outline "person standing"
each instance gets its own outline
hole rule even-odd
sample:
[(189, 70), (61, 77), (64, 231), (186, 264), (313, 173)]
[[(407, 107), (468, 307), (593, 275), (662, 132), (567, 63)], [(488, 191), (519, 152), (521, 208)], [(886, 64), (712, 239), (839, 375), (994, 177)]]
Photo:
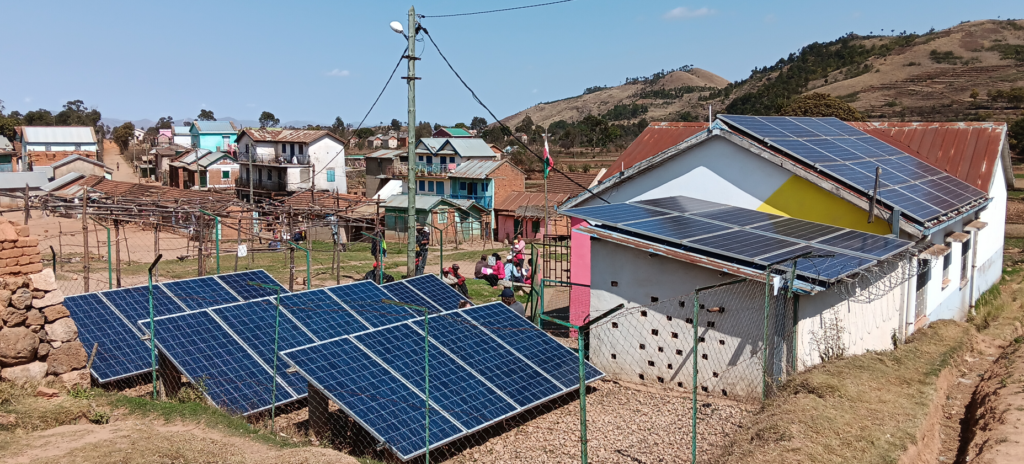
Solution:
[(423, 275), (425, 270), (428, 253), (428, 248), (430, 240), (430, 232), (424, 227), (420, 226), (417, 233), (416, 242), (418, 246), (415, 274), (415, 276)]

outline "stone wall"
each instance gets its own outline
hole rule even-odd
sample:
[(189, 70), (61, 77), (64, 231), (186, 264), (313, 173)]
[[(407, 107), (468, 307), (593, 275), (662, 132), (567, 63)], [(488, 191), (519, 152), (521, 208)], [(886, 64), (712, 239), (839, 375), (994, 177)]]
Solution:
[(0, 218), (0, 242), (3, 248), (0, 252), (0, 380), (20, 382), (38, 382), (46, 380), (55, 380), (68, 385), (90, 385), (90, 375), (84, 370), (88, 356), (85, 348), (78, 338), (78, 330), (67, 309), (63, 306), (64, 296), (57, 286), (52, 269), (42, 269), (37, 239), (29, 236), (28, 227)]

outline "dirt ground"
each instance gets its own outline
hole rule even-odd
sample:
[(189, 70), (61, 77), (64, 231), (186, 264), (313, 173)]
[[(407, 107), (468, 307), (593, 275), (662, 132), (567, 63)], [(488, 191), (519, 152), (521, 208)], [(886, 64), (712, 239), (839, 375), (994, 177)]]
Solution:
[(977, 422), (971, 424), (973, 432), (972, 441), (960, 451), (964, 461), (991, 464), (1004, 464), (1024, 462), (1024, 437), (1021, 432), (1024, 425), (1024, 351), (1020, 342), (1012, 344), (994, 363), (992, 368), (984, 375), (969, 407), (969, 412), (975, 415)]
[(357, 463), (355, 459), (333, 450), (311, 447), (281, 449), (246, 439), (228, 435), (220, 431), (196, 424), (156, 422), (142, 419), (125, 419), (102, 425), (86, 424), (62, 426), (21, 436), (16, 444), (5, 453), (0, 462), (15, 464), (48, 463), (172, 463), (212, 462), (223, 463), (265, 463), (270, 464), (293, 463)]

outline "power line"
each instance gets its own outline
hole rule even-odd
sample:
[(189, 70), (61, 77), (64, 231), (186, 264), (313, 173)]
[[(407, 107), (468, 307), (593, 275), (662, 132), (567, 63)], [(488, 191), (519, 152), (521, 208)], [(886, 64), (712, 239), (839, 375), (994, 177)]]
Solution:
[(419, 15), (420, 18), (438, 18), (455, 17), (475, 15), (492, 13), (509, 11), (532, 8), (570, 2), (574, 0), (561, 0), (557, 1), (544, 3), (517, 7), (475, 12), (440, 15)]
[[(511, 133), (514, 132), (500, 120), (482, 101), (453, 67), (449, 61), (441, 51), (432, 37), (425, 27), (420, 28), (426, 34), (430, 41), (447, 65), (453, 72), (463, 85), (471, 94), (475, 101), (483, 107), (495, 120), (501, 126)], [(608, 204), (612, 203), (598, 195), (563, 172), (552, 164), (550, 169), (562, 175), (567, 179), (587, 192)], [(525, 144), (517, 138), (513, 136), (512, 138), (530, 153), (542, 162), (546, 164), (548, 161), (536, 153)]]

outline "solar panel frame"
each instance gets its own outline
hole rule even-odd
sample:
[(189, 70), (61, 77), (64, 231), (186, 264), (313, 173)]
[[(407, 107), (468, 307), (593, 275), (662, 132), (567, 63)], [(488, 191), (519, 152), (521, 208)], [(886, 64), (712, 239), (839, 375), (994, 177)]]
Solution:
[(435, 274), (428, 274), (406, 279), (401, 281), (421, 294), (433, 302), (443, 311), (448, 311), (458, 309), (458, 305), (463, 301), (468, 301), (468, 299), (453, 288), (442, 281)]
[(706, 220), (698, 217), (674, 215), (636, 222), (621, 226), (625, 229), (632, 230), (645, 234), (661, 236), (680, 243), (708, 235), (719, 233), (734, 229), (734, 227)]
[(726, 205), (696, 198), (676, 196), (651, 199), (638, 200), (634, 200), (633, 203), (649, 207), (682, 214), (686, 214), (723, 208)]
[(382, 299), (395, 300), (394, 296), (389, 294), (374, 283), (369, 281), (361, 281), (350, 284), (325, 288), (328, 292), (340, 301), (362, 320), (375, 328), (379, 328), (412, 319), (416, 317), (415, 311), (409, 308), (383, 303)]
[(318, 340), (325, 340), (337, 338), (372, 329), (372, 326), (358, 316), (325, 289), (321, 288), (313, 290), (292, 293), (281, 297), (282, 308), (286, 309), (293, 319), (302, 326)]
[(625, 224), (630, 222), (650, 219), (670, 215), (673, 213), (627, 203), (617, 203), (617, 204), (575, 208), (574, 210), (578, 216), (594, 222), (614, 222), (620, 224)]
[(195, 311), (221, 305), (235, 303), (243, 301), (239, 296), (213, 276), (205, 276), (183, 280), (165, 282), (161, 284), (167, 292), (177, 299), (188, 311)]
[(244, 301), (254, 300), (261, 298), (276, 296), (277, 292), (273, 289), (247, 284), (251, 281), (267, 285), (273, 285), (279, 287), (281, 295), (290, 293), (286, 286), (283, 286), (278, 282), (263, 269), (258, 269), (233, 273), (216, 275), (214, 277)]
[(441, 312), (442, 308), (437, 304), (404, 282), (404, 280), (400, 280), (381, 285), (386, 291), (394, 296), (399, 302), (425, 307), (432, 313), (437, 312)]
[[(96, 292), (101, 296), (124, 317), (125, 321), (131, 321), (149, 317), (150, 313), (149, 306), (149, 291), (147, 286), (135, 286)], [(183, 313), (188, 311), (185, 307), (159, 284), (153, 284), (154, 301), (153, 310), (156, 317)], [(129, 326), (135, 326), (129, 322)]]
[[(113, 307), (97, 293), (65, 296), (65, 306), (69, 309), (74, 308), (72, 316), (79, 331), (79, 339), (87, 348), (99, 343), (99, 348), (93, 361), (90, 374), (101, 384), (133, 376), (152, 369), (150, 345), (141, 339), (140, 333)], [(87, 307), (88, 311), (78, 311)]]
[[(273, 406), (286, 404), (298, 399), (297, 395), (274, 375), (273, 370), (268, 366), (214, 314), (207, 309), (158, 318), (157, 348), (174, 367), (194, 384), (200, 379), (204, 379), (204, 396), (214, 405), (245, 416), (269, 409)], [(223, 351), (214, 357), (203, 359), (201, 363), (185, 362), (192, 359), (186, 355), (196, 347), (215, 344)], [(258, 407), (251, 407), (251, 400), (270, 399), (271, 381), (278, 383), (277, 393), (279, 401)], [(266, 393), (263, 395), (250, 395), (250, 406), (231, 404), (233, 399), (252, 392)], [(241, 380), (226, 371), (242, 365), (249, 371)], [(238, 384), (266, 382), (265, 390), (238, 388)], [(175, 345), (179, 340), (174, 337), (192, 337), (181, 341), (186, 347)], [(184, 325), (184, 320), (188, 320), (187, 327), (176, 330), (174, 324)], [(144, 321), (139, 321), (139, 328), (149, 333)], [(210, 377), (209, 373), (223, 371), (222, 375)], [(226, 355), (228, 347), (235, 349), (230, 357)], [(239, 361), (229, 367), (225, 362), (229, 360)], [(221, 336), (215, 343), (210, 343), (216, 336)], [(202, 342), (198, 342), (197, 334), (202, 336)], [(265, 374), (266, 378), (258, 378), (258, 374)], [(230, 376), (234, 382), (225, 382)], [(203, 370), (201, 374), (193, 368)]]

